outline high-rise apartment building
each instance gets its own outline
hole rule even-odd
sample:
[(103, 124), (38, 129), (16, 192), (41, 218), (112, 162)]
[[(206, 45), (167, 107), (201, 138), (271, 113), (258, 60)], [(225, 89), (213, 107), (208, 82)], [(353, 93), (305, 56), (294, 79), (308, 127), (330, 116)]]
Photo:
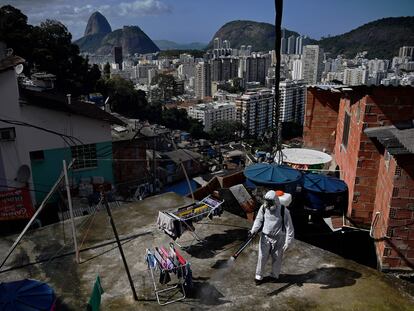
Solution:
[(211, 81), (227, 81), (234, 78), (238, 77), (239, 62), (239, 58), (229, 57), (222, 57), (211, 60), (210, 64), (211, 66)]
[(194, 86), (196, 98), (199, 99), (203, 99), (207, 97), (211, 96), (211, 72), (209, 63), (201, 62), (196, 65), (195, 76), (195, 86)]
[(280, 109), (281, 122), (294, 122), (298, 124), (303, 124), (306, 95), (306, 85), (301, 81), (292, 81), (286, 80), (279, 83), (280, 91)]
[(295, 54), (296, 37), (293, 35), (289, 37), (287, 41), (287, 54)]
[(302, 67), (303, 73), (303, 80), (308, 84), (315, 84), (321, 81), (321, 78), (323, 70), (323, 56), (324, 52), (322, 48), (317, 45), (305, 45), (303, 51), (303, 60), (302, 58), (303, 63)]
[(368, 71), (364, 68), (345, 68), (344, 73), (343, 84), (351, 86), (364, 85), (366, 85), (368, 81)]
[(281, 40), (281, 54), (286, 54), (287, 52), (287, 39), (284, 37), (282, 37)]
[(222, 43), (221, 38), (216, 37), (213, 42), (213, 48), (216, 49), (221, 49), (222, 47)]
[(118, 64), (119, 71), (120, 70), (122, 70), (123, 56), (122, 51), (122, 47), (118, 46), (114, 46), (116, 47), (113, 47), (113, 54), (112, 52), (114, 59), (114, 63)]
[(236, 120), (236, 107), (234, 103), (222, 102), (216, 102), (212, 103), (199, 104), (188, 108), (188, 115), (191, 117), (201, 121), (204, 126), (204, 131), (211, 131), (215, 123), (219, 121), (223, 121)]
[(303, 63), (301, 59), (297, 59), (293, 61), (292, 72), (292, 80), (302, 80), (303, 78)]
[(272, 128), (273, 120), (274, 98), (271, 90), (267, 89), (258, 89), (260, 90), (246, 92), (235, 100), (236, 106), (236, 119), (244, 125), (246, 129), (246, 134), (255, 136), (257, 135), (261, 135), (268, 129)]
[(414, 46), (402, 46), (404, 47), (400, 47), (399, 52), (399, 57), (402, 58), (410, 58), (408, 59), (413, 60), (414, 54)]
[(260, 82), (264, 86), (266, 80), (266, 76), (268, 72), (268, 70), (271, 65), (271, 55), (269, 54), (261, 55), (255, 54), (250, 57), (246, 57), (245, 68), (245, 76), (246, 82)]

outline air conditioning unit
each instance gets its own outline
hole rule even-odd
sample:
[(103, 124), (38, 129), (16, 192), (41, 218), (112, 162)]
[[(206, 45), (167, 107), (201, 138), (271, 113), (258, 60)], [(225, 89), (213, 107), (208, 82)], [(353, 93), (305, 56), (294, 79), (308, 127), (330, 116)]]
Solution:
[(0, 128), (0, 141), (14, 141), (16, 137), (15, 128), (13, 127), (9, 127), (11, 128)]

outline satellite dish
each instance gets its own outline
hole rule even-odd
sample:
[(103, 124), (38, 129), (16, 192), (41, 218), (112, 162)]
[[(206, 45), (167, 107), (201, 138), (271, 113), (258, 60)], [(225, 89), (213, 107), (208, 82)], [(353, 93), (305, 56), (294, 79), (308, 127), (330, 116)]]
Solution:
[(15, 71), (17, 75), (21, 74), (22, 73), (24, 68), (23, 64), (19, 64), (15, 67)]
[(21, 166), (20, 166), (17, 172), (17, 175), (16, 180), (21, 183), (26, 183), (29, 179), (31, 175), (30, 167), (27, 165), (23, 165)]

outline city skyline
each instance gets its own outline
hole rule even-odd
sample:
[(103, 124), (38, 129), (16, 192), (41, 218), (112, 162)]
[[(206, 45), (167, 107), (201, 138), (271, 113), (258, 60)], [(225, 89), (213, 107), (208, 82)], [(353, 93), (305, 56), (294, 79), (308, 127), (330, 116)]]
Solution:
[[(140, 27), (154, 40), (169, 40), (181, 43), (198, 42), (206, 43), (210, 41), (217, 30), (227, 22), (238, 19), (272, 23), (274, 19), (274, 1), (265, 1), (253, 4), (246, 0), (236, 1), (232, 0), (226, 1), (211, 0), (206, 3), (196, 2), (189, 0), (124, 0), (120, 2), (112, 0), (91, 0), (87, 1), (75, 0), (70, 1), (64, 0), (0, 0), (0, 5), (10, 4), (16, 7), (28, 16), (29, 23), (38, 24), (46, 19), (56, 19), (65, 24), (75, 39), (80, 38), (83, 34), (89, 15), (98, 10), (107, 18), (113, 29), (117, 29), (125, 25), (136, 25)], [(287, 28), (317, 39), (323, 36), (342, 34), (371, 21), (386, 17), (406, 16), (410, 12), (414, 12), (414, 2), (410, 0), (396, 0), (392, 2), (381, 0), (370, 0), (362, 2), (355, 0), (332, 4), (332, 1), (324, 0), (308, 1), (295, 0), (284, 3), (284, 10), (283, 25)], [(338, 23), (338, 16), (346, 16), (352, 13), (353, 19), (343, 19)], [(219, 7), (220, 14), (216, 15)], [(315, 20), (324, 22), (314, 23)]]

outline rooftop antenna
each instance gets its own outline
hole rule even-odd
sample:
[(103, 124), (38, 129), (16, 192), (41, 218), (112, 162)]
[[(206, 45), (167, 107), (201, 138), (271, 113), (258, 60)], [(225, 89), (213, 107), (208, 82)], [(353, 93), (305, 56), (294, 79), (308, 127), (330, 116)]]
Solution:
[(280, 164), (282, 163), (282, 151), (281, 153), (282, 145), (281, 131), (280, 108), (280, 92), (279, 88), (280, 80), (281, 54), (281, 40), (282, 30), (281, 26), (282, 22), (283, 4), (283, 0), (275, 0), (275, 49), (276, 59), (275, 77), (274, 108), (274, 123), (273, 125), (275, 130), (276, 150), (277, 163)]

